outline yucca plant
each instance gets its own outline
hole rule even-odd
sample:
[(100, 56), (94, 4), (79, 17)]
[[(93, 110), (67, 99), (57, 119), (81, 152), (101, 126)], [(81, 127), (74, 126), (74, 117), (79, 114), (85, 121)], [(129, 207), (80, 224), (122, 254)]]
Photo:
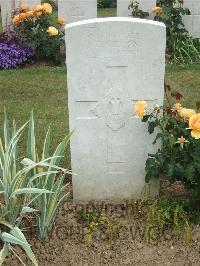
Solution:
[[(64, 139), (57, 147), (52, 156), (47, 170), (46, 175), (40, 177), (34, 180), (34, 186), (45, 189), (51, 192), (50, 194), (44, 194), (35, 201), (35, 208), (39, 210), (39, 213), (37, 221), (37, 236), (41, 239), (45, 237), (48, 232), (51, 228), (55, 220), (56, 214), (59, 208), (62, 204), (69, 197), (69, 193), (65, 191), (69, 184), (65, 180), (66, 173), (72, 174), (70, 171), (63, 171), (59, 166), (60, 162), (69, 143), (70, 138), (71, 134), (68, 134)], [(36, 141), (34, 120), (33, 113), (31, 115), (29, 126), (27, 148), (27, 157), (35, 162), (40, 160), (45, 161), (50, 156), (51, 140), (51, 129), (49, 128), (47, 132), (44, 140), (42, 153), (39, 157), (36, 146)], [(40, 172), (44, 170), (40, 167), (34, 169), (36, 175), (40, 175)], [(59, 173), (57, 170), (57, 168), (61, 170)]]
[[(3, 242), (4, 246), (0, 253), (0, 265), (2, 264), (10, 249), (14, 252), (11, 244), (19, 244), (25, 251), (34, 264), (37, 265), (36, 261), (28, 243), (19, 228), (19, 226), (23, 216), (27, 213), (38, 211), (29, 206), (34, 206), (36, 200), (38, 204), (40, 198), (45, 194), (52, 194), (53, 189), (49, 190), (44, 188), (44, 183), (41, 181), (43, 177), (60, 174), (61, 173), (65, 176), (66, 170), (55, 165), (56, 160), (60, 159), (56, 154), (53, 156), (40, 161), (35, 158), (35, 161), (28, 158), (21, 160), (18, 154), (18, 144), (22, 134), (27, 125), (31, 123), (34, 124), (33, 115), (31, 116), (31, 120), (24, 124), (21, 128), (17, 130), (15, 122), (13, 122), (13, 127), (11, 131), (9, 127), (7, 115), (5, 111), (4, 116), (4, 142), (0, 137), (0, 213), (0, 230), (0, 238)], [(4, 226), (10, 224), (10, 228)], [(33, 144), (29, 145), (33, 147)]]
[(0, 237), (4, 244), (3, 248), (2, 249), (0, 252), (0, 265), (2, 265), (10, 251), (11, 251), (17, 256), (19, 260), (23, 263), (20, 258), (15, 251), (14, 246), (13, 248), (12, 244), (17, 245), (19, 245), (26, 253), (29, 258), (35, 266), (39, 265), (38, 264), (34, 254), (33, 253), (30, 246), (27, 241), (24, 235), (21, 230), (17, 227), (16, 226), (14, 227), (11, 225), (3, 221), (0, 221), (0, 224), (4, 226), (9, 228), (9, 233), (5, 232), (1, 232), (1, 229), (0, 232)]
[[(25, 211), (24, 207), (28, 207), (33, 201), (33, 197), (30, 196), (33, 194), (39, 194), (35, 197), (43, 193), (51, 193), (51, 191), (45, 190), (44, 187), (38, 187), (32, 186), (34, 180), (43, 176), (48, 173), (44, 169), (48, 169), (49, 172), (50, 161), (52, 161), (52, 158), (47, 158), (42, 161), (35, 162), (29, 159), (25, 158), (22, 161), (18, 156), (18, 144), (21, 136), (24, 129), (30, 122), (25, 123), (21, 128), (17, 130), (15, 122), (13, 122), (12, 136), (10, 136), (10, 130), (8, 124), (7, 114), (5, 112), (4, 117), (4, 147), (2, 141), (0, 137), (0, 192), (3, 203), (0, 209), (4, 208), (5, 219), (10, 223), (14, 225), (21, 213)], [(36, 175), (32, 175), (35, 171), (34, 169), (39, 167), (44, 170)], [(64, 171), (66, 170), (59, 168), (55, 166), (53, 172)]]

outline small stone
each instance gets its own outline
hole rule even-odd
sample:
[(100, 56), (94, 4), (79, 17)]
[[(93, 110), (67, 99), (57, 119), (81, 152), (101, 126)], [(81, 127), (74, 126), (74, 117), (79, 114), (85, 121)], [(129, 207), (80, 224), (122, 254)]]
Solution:
[(53, 254), (54, 256), (58, 256), (60, 253), (58, 249), (56, 248), (57, 249), (53, 250)]
[(136, 245), (138, 249), (142, 249), (143, 248), (143, 244), (141, 243), (137, 243)]
[(116, 245), (112, 245), (112, 249), (113, 251), (117, 251), (118, 250), (118, 246)]
[(172, 246), (169, 248), (172, 250), (175, 248)]
[(158, 255), (162, 255), (162, 251), (159, 250), (157, 251)]
[(97, 249), (99, 247), (98, 243), (94, 242), (92, 245), (93, 247)]
[(166, 240), (171, 240), (172, 236), (170, 234), (166, 234), (165, 237)]

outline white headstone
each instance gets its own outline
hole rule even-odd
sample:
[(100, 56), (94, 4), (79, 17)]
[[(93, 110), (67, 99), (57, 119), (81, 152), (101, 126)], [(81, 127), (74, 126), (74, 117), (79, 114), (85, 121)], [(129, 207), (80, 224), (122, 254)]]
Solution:
[(28, 6), (30, 9), (37, 5), (41, 4), (41, 0), (15, 0), (18, 4), (19, 5)]
[(185, 8), (189, 8), (189, 9), (191, 13), (191, 14), (196, 15), (200, 15), (200, 1), (198, 0), (184, 0), (184, 2), (183, 7)]
[(70, 23), (79, 21), (92, 18), (96, 18), (97, 16), (97, 0), (58, 0), (58, 18), (61, 19), (65, 19), (66, 23)]
[[(75, 131), (71, 139), (71, 157), (72, 171), (77, 174), (73, 176), (73, 194), (75, 200), (112, 200), (127, 199), (139, 196), (145, 184), (145, 163), (148, 153), (155, 151), (155, 147), (152, 143), (155, 136), (148, 135), (146, 124), (134, 116), (133, 112), (135, 101), (142, 99), (146, 100), (149, 105), (163, 104), (164, 90), (165, 50), (165, 36), (166, 32), (164, 24), (148, 20), (128, 18), (107, 18), (103, 19), (94, 19), (70, 24), (66, 26), (66, 33), (68, 92), (69, 119), (70, 129)], [(154, 193), (158, 190), (156, 186)]]
[(190, 36), (191, 36), (194, 38), (200, 38), (200, 1), (198, 0), (185, 0), (184, 3), (183, 7), (185, 8), (189, 8), (191, 15), (184, 15), (183, 17), (183, 21), (187, 30), (188, 30)]
[(1, 3), (1, 11), (2, 25), (4, 30), (8, 29), (11, 23), (11, 21), (12, 13), (15, 7), (14, 2), (13, 0), (1, 0), (0, 5)]
[[(117, 16), (120, 17), (127, 17), (132, 16), (131, 11), (132, 10), (128, 10), (128, 7), (131, 1), (129, 0), (117, 0)], [(139, 4), (139, 9), (140, 9), (145, 12), (148, 12), (149, 14), (149, 18), (152, 19), (154, 18), (154, 14), (152, 12), (152, 8), (156, 6), (156, 0), (137, 0), (137, 1)]]

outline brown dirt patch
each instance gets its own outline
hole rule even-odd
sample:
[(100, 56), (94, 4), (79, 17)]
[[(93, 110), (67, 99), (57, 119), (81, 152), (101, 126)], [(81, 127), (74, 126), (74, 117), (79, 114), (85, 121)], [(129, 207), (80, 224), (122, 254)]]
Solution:
[[(80, 207), (75, 205), (71, 202), (65, 204), (58, 214), (52, 233), (45, 240), (41, 241), (37, 240), (34, 227), (32, 225), (32, 234), (25, 232), (28, 240), (31, 245), (40, 265), (44, 266), (48, 265), (51, 266), (58, 265), (62, 266), (73, 265), (150, 265), (200, 265), (200, 226), (193, 226), (192, 244), (184, 244), (183, 240), (175, 235), (171, 232), (164, 232), (160, 239), (155, 245), (151, 245), (144, 240), (137, 229), (137, 227), (140, 229), (144, 221), (144, 216), (138, 212), (136, 216), (126, 212), (125, 209), (116, 208), (114, 212), (108, 208), (106, 213), (111, 217), (118, 217), (120, 221), (128, 226), (128, 230), (122, 231), (116, 239), (110, 240), (106, 239), (105, 235), (97, 233), (91, 242), (87, 240), (83, 231), (81, 231), (81, 222), (77, 223), (77, 219), (75, 219), (75, 210)], [(7, 259), (6, 265), (22, 265), (13, 256)], [(18, 247), (16, 248), (25, 264), (30, 265), (24, 253)], [(101, 212), (105, 212), (104, 206)]]

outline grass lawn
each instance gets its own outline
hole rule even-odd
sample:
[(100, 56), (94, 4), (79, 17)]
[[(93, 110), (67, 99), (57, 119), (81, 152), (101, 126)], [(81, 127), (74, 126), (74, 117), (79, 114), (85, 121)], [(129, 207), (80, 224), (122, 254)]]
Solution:
[[(41, 145), (47, 128), (51, 124), (53, 132), (53, 146), (64, 137), (68, 131), (67, 104), (66, 72), (65, 68), (60, 67), (56, 68), (40, 67), (42, 68), (30, 68), (14, 70), (0, 71), (0, 122), (1, 126), (3, 121), (3, 109), (5, 107), (9, 114), (9, 118), (11, 119), (15, 118), (19, 125), (29, 119), (30, 112), (33, 108), (37, 121), (37, 135), (38, 144)], [(200, 69), (200, 65), (194, 65), (183, 68), (181, 67), (167, 67), (166, 76), (167, 82), (171, 84), (173, 88), (180, 91), (185, 96), (182, 102), (185, 106), (195, 108), (196, 101), (200, 100), (200, 77), (199, 73)], [(1, 128), (1, 135), (2, 133), (2, 126)]]
[(115, 8), (98, 8), (98, 17), (115, 17), (117, 14), (117, 9)]
[[(0, 71), (0, 114), (0, 124), (2, 125), (3, 119), (3, 109), (6, 108), (10, 119), (15, 118), (18, 124), (20, 125), (29, 119), (31, 110), (34, 110), (35, 117), (37, 120), (37, 139), (39, 146), (42, 146), (42, 142), (44, 138), (49, 125), (51, 125), (53, 132), (53, 146), (63, 139), (68, 132), (67, 105), (66, 73), (65, 68), (49, 68), (36, 68)], [(2, 126), (1, 127), (1, 136), (2, 134)]]

